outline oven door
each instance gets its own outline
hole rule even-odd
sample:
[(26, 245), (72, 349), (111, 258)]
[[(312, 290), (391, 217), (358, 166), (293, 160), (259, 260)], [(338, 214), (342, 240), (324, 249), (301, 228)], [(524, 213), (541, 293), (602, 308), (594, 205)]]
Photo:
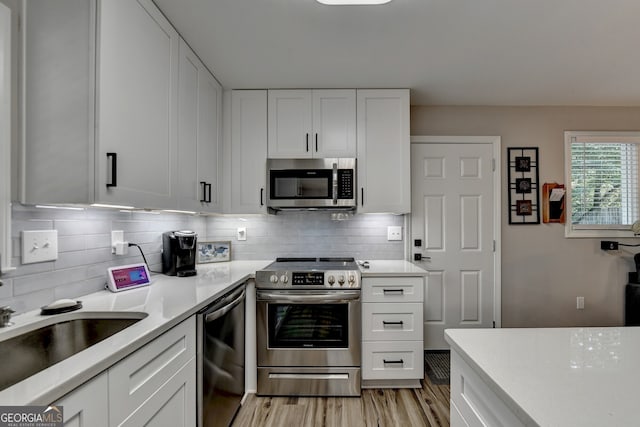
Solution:
[(331, 291), (257, 290), (257, 334), (258, 366), (282, 366), (286, 367), (303, 366), (323, 367), (334, 366), (360, 366), (361, 357), (360, 332), (361, 327), (360, 290)]

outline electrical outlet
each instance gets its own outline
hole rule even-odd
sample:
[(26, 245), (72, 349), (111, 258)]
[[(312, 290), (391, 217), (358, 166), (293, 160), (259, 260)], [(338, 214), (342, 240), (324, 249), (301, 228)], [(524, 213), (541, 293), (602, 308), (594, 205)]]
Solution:
[(584, 308), (584, 297), (580, 296), (576, 297), (576, 309), (581, 310), (585, 309)]
[(38, 231), (22, 231), (22, 264), (36, 263), (40, 262), (56, 260), (58, 257), (58, 241), (57, 230), (40, 230)]
[(387, 240), (390, 241), (401, 241), (402, 239), (402, 227), (400, 226), (388, 226), (387, 229)]
[(237, 230), (237, 240), (240, 241), (246, 241), (247, 239), (247, 232), (246, 227), (238, 227)]

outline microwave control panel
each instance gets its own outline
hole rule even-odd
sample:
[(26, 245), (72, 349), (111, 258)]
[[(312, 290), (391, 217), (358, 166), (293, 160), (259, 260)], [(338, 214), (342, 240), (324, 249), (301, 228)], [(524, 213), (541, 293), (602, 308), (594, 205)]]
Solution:
[(354, 199), (354, 169), (338, 169), (338, 199)]

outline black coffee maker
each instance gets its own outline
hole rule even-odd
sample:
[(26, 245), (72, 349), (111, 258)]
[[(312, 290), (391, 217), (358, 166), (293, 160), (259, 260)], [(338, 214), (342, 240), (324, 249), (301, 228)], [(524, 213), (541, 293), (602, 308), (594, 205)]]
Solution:
[(163, 233), (162, 266), (162, 272), (167, 275), (182, 277), (197, 275), (195, 266), (196, 262), (197, 240), (197, 234), (189, 230), (182, 230), (180, 231), (171, 231)]

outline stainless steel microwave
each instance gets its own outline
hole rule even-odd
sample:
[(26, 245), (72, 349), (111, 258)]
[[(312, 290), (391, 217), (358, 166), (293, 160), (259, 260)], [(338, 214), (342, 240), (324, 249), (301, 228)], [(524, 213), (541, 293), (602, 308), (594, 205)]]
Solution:
[(310, 210), (317, 209), (333, 209), (352, 210), (356, 208), (356, 158), (325, 158), (323, 159), (267, 159), (267, 206), (270, 212), (286, 209)]

